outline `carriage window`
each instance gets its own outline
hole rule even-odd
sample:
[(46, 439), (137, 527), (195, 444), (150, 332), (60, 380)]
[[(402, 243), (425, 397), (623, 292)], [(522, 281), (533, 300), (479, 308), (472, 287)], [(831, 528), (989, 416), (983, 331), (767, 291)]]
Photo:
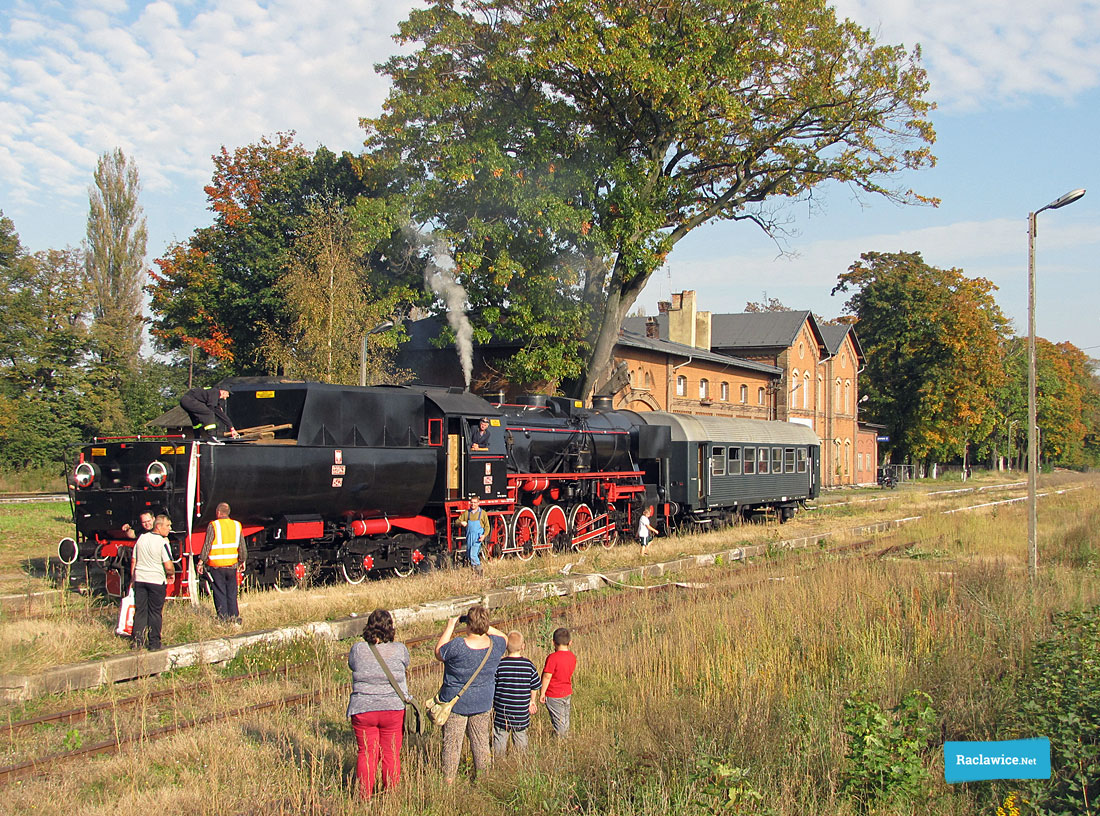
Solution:
[(721, 476), (726, 474), (726, 453), (724, 447), (714, 447), (712, 454), (712, 476)]
[(744, 473), (747, 475), (751, 475), (755, 473), (756, 461), (756, 449), (754, 448), (747, 447), (743, 450), (745, 451), (744, 460)]
[(794, 449), (784, 449), (784, 473), (795, 473), (795, 453)]
[(740, 475), (742, 471), (741, 462), (741, 448), (729, 448), (728, 453), (728, 475)]
[(781, 448), (773, 448), (771, 454), (771, 469), (773, 474), (783, 474), (783, 468), (782, 457), (783, 453)]
[(808, 469), (808, 463), (807, 450), (803, 448), (796, 449), (797, 469), (797, 473), (806, 473)]
[(762, 475), (769, 473), (769, 448), (760, 448), (758, 451), (758, 465), (757, 472)]

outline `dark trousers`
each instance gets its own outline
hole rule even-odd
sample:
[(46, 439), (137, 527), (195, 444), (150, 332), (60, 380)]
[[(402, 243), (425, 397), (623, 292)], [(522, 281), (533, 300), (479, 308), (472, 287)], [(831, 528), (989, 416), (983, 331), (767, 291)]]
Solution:
[(166, 585), (141, 582), (133, 582), (135, 606), (133, 628), (133, 644), (140, 648), (146, 646), (150, 649), (161, 649), (162, 614), (166, 596)]
[(185, 395), (180, 400), (180, 405), (188, 415), (192, 423), (193, 432), (196, 437), (213, 432), (216, 428), (216, 418), (211, 408), (205, 404)]
[(215, 610), (219, 618), (226, 619), (233, 619), (239, 616), (238, 601), (237, 566), (208, 568), (210, 573)]

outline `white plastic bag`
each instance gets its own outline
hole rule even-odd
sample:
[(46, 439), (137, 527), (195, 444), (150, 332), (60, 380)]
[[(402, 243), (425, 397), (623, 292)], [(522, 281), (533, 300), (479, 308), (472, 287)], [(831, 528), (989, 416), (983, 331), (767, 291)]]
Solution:
[(121, 600), (120, 610), (116, 634), (123, 636), (132, 636), (135, 606), (134, 605), (134, 591), (132, 585), (129, 591)]

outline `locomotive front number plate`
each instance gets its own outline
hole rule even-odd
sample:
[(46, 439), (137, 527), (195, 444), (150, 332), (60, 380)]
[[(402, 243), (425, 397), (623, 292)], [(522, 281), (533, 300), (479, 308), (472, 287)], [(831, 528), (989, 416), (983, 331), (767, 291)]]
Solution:
[(256, 391), (255, 395), (257, 399), (272, 399), (275, 395), (275, 391)]
[(91, 452), (92, 456), (106, 456), (106, 448), (97, 448), (93, 447)]

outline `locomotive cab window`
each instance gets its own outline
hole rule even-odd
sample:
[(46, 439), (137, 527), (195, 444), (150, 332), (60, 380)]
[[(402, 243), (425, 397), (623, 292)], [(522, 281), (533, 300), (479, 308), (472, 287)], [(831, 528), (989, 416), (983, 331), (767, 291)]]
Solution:
[(711, 469), (712, 476), (719, 476), (726, 475), (726, 449), (723, 447), (715, 447), (712, 452)]
[(760, 448), (758, 451), (758, 463), (757, 472), (762, 475), (767, 475), (770, 471), (769, 467), (770, 457), (768, 448)]
[(728, 475), (741, 475), (742, 470), (741, 449), (732, 447), (728, 451)]
[(501, 453), (503, 439), (502, 434), (502, 428), (499, 419), (492, 420), (486, 417), (473, 420), (468, 423), (469, 451), (476, 453)]
[(795, 473), (795, 449), (789, 448), (784, 450), (784, 473)]
[(746, 447), (744, 450), (744, 475), (753, 475), (756, 471), (756, 448)]
[(807, 449), (803, 448), (798, 448), (796, 451), (797, 473), (806, 473), (808, 469), (808, 462)]

